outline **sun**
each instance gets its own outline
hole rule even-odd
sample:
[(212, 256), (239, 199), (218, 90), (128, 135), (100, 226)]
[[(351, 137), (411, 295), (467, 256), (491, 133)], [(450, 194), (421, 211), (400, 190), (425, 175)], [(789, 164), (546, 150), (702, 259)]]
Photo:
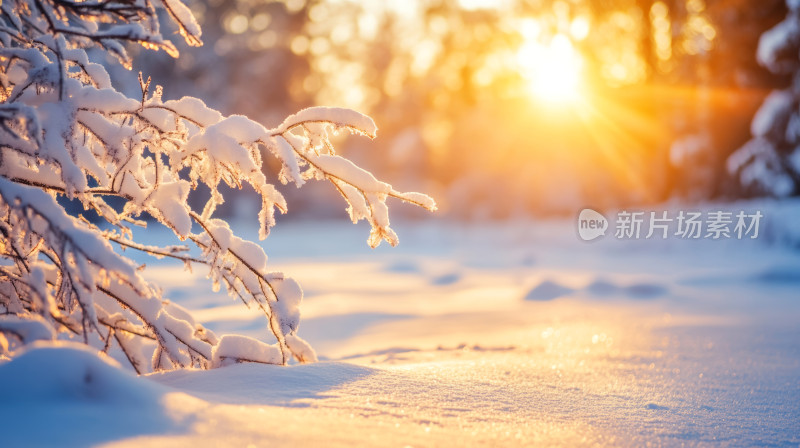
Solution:
[(536, 99), (549, 103), (572, 104), (581, 99), (583, 59), (579, 52), (575, 49), (570, 38), (563, 34), (556, 34), (548, 43), (543, 43), (529, 33), (523, 33), (525, 41), (516, 54), (521, 74), (529, 83), (530, 92)]

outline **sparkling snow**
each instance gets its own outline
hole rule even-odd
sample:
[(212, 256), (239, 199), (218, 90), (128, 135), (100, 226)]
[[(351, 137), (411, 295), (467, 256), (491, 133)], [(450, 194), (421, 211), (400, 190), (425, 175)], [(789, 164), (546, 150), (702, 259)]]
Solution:
[[(800, 262), (796, 227), (800, 204), (765, 205), (765, 226), (758, 240), (694, 241), (677, 240), (619, 241), (610, 234), (590, 244), (579, 240), (571, 220), (447, 226), (445, 222), (395, 223), (402, 242), (397, 248), (367, 249), (364, 241), (369, 229), (344, 223), (280, 223), (265, 242), (270, 266), (296, 278), (305, 291), (298, 334), (314, 346), (322, 362), (285, 367), (243, 363), (207, 371), (174, 371), (138, 378), (82, 352), (56, 360), (33, 351), (0, 366), (0, 383), (6, 388), (27, 374), (35, 392), (0, 391), (2, 445), (119, 446), (407, 446), (653, 445), (797, 446), (800, 442)], [(212, 294), (202, 266), (190, 274), (166, 260), (151, 263), (144, 275), (167, 286), (165, 295), (193, 312), (195, 318), (219, 335), (236, 332), (271, 343), (266, 318), (221, 294)], [(97, 389), (86, 385), (88, 380), (113, 385)], [(86, 371), (107, 379), (86, 380)], [(245, 238), (258, 233), (254, 227), (243, 231)]]

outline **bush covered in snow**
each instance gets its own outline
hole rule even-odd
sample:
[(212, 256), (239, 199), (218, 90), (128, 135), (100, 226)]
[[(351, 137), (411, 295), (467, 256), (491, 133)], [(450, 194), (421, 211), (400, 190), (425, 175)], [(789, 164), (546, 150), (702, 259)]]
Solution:
[[(178, 0), (162, 0), (158, 6), (148, 0), (73, 1), (69, 0), (13, 0), (2, 2), (0, 29), (0, 263), (0, 357), (12, 356), (17, 346), (40, 339), (76, 338), (108, 350), (120, 348), (137, 372), (193, 366), (207, 368), (243, 361), (286, 364), (292, 356), (301, 362), (315, 360), (314, 351), (297, 335), (302, 291), (295, 281), (269, 269), (262, 247), (234, 235), (226, 222), (214, 218), (215, 208), (224, 201), (217, 187), (249, 184), (261, 195), (260, 238), (265, 238), (274, 222), (274, 211), (287, 212), (287, 203), (261, 170), (263, 157), (276, 157), (282, 166), (277, 179), (300, 186), (313, 179), (330, 181), (345, 200), (353, 222), (366, 218), (372, 228), (368, 243), (375, 248), (383, 239), (395, 246), (398, 238), (390, 227), (386, 199), (392, 197), (433, 210), (436, 204), (421, 193), (401, 193), (334, 152), (329, 136), (344, 131), (375, 138), (376, 126), (369, 117), (347, 109), (309, 108), (287, 118), (279, 127), (269, 129), (242, 116), (224, 116), (192, 97), (163, 101), (162, 90), (140, 76), (141, 97), (132, 99), (115, 90), (107, 71), (87, 56), (88, 48), (103, 50), (130, 68), (126, 45), (137, 44), (178, 57), (177, 47), (162, 37), (157, 9), (163, 9), (189, 45), (201, 45), (201, 31), (188, 8)], [(142, 251), (156, 257), (171, 257), (187, 264), (205, 264), (215, 285), (223, 284), (231, 295), (263, 310), (276, 341), (274, 345), (230, 334), (220, 338), (194, 321), (186, 310), (161, 298), (159, 289), (145, 281), (134, 263), (119, 253), (122, 248)], [(187, 246), (156, 247), (133, 239), (130, 225), (144, 226), (146, 213), (171, 229)], [(60, 195), (76, 200), (102, 217), (103, 226), (68, 215), (56, 199)], [(193, 210), (187, 202), (189, 191), (204, 184), (212, 193), (202, 210)], [(122, 198), (125, 206), (117, 206), (108, 198)], [(198, 247), (200, 256), (189, 255), (190, 246)]]
[(761, 35), (757, 52), (757, 58), (759, 63), (775, 74), (793, 74), (792, 84), (788, 88), (771, 92), (766, 98), (756, 114), (751, 124), (752, 139), (730, 156), (727, 168), (732, 174), (737, 176), (744, 187), (749, 189), (752, 193), (783, 197), (797, 194), (800, 190), (800, 2), (793, 0), (787, 0), (788, 13), (785, 19)]

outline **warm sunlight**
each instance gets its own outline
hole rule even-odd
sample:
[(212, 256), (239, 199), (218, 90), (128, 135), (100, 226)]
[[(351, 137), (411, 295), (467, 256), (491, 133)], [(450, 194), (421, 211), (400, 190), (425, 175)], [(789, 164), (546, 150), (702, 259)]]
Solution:
[(581, 72), (583, 64), (582, 58), (568, 37), (562, 34), (556, 34), (546, 45), (538, 40), (536, 34), (537, 27), (535, 21), (524, 24), (523, 34), (526, 40), (517, 53), (517, 58), (524, 77), (528, 80), (531, 92), (537, 99), (552, 103), (572, 103), (580, 98), (581, 84)]

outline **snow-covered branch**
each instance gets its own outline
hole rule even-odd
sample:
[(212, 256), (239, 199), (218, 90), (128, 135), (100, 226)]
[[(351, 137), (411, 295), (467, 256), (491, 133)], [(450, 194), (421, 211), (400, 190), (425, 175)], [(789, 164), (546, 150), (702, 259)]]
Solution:
[[(353, 222), (364, 218), (373, 226), (368, 242), (373, 248), (383, 240), (397, 245), (397, 236), (390, 226), (386, 199), (393, 197), (434, 211), (435, 202), (421, 193), (401, 193), (336, 153), (330, 137), (342, 131), (375, 139), (377, 127), (370, 117), (348, 109), (317, 107), (302, 110), (271, 130), (241, 115), (225, 116), (193, 97), (163, 101), (161, 88), (140, 76), (141, 97), (133, 99), (114, 89), (105, 67), (90, 61), (85, 50), (94, 46), (115, 56), (127, 67), (131, 64), (124, 46), (132, 42), (177, 56), (176, 47), (162, 36), (155, 4), (148, 0), (11, 0), (0, 5), (0, 193), (0, 357), (12, 353), (16, 346), (41, 338), (82, 338), (86, 343), (98, 342), (103, 351), (120, 349), (137, 372), (190, 366), (206, 368), (244, 361), (286, 364), (292, 357), (302, 363), (317, 359), (311, 347), (297, 335), (302, 291), (296, 281), (268, 269), (267, 256), (259, 245), (235, 236), (226, 222), (214, 218), (216, 207), (225, 201), (219, 186), (240, 187), (247, 182), (261, 197), (259, 237), (266, 238), (275, 221), (275, 211), (288, 212), (288, 204), (263, 171), (265, 157), (275, 157), (282, 166), (276, 180), (301, 186), (310, 179), (327, 180), (342, 194)], [(124, 248), (206, 267), (216, 289), (223, 284), (231, 296), (263, 311), (275, 345), (228, 334), (220, 338), (194, 321), (186, 310), (160, 297), (160, 290), (143, 279), (137, 266), (120, 253)], [(145, 214), (153, 217), (190, 245), (161, 247), (133, 240), (128, 223), (142, 224)], [(162, 0), (159, 5), (189, 45), (201, 45), (201, 31), (188, 8), (178, 0)], [(66, 213), (56, 198), (61, 195), (77, 200), (107, 223), (104, 229)], [(202, 210), (192, 210), (187, 200), (191, 190), (202, 184), (212, 192)], [(125, 200), (121, 207), (108, 202), (109, 196)], [(201, 254), (189, 255), (192, 246)]]

